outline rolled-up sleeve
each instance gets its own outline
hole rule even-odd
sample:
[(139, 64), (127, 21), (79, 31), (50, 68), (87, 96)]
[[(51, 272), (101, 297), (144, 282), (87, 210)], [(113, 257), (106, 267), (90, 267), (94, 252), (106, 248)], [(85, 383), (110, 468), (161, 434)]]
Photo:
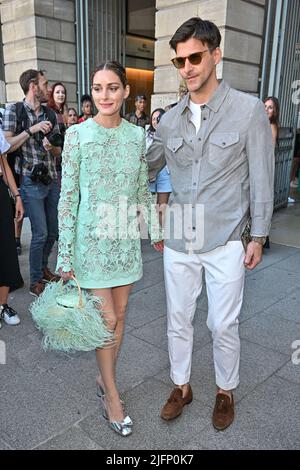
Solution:
[(268, 235), (269, 233), (273, 211), (274, 189), (274, 175), (275, 163), (274, 148), (272, 140), (272, 136), (271, 127), (262, 102), (258, 101), (253, 110), (248, 129), (248, 134), (246, 148), (249, 165), (250, 191), (250, 209), (252, 220), (251, 235), (259, 237)]
[(2, 120), (2, 124), (1, 126), (4, 133), (7, 132), (11, 132), (14, 134), (16, 133), (17, 125), (16, 109), (15, 105), (9, 105), (4, 111)]

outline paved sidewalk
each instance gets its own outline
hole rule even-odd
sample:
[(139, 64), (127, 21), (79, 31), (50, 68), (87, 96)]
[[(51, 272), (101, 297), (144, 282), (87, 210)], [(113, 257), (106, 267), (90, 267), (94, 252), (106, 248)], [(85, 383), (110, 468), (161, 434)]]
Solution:
[(69, 355), (43, 351), (40, 345), (40, 334), (36, 330), (28, 312), (28, 307), (33, 298), (28, 293), (28, 262), (29, 232), (27, 224), (25, 228), (24, 248), (20, 261), (27, 287), (11, 294), (11, 304), (20, 312), (22, 323), (16, 327), (3, 326), (0, 332), (0, 339), (6, 342), (7, 364), (0, 366), (0, 449), (171, 449), (299, 449), (300, 423), (300, 366), (292, 363), (292, 343), (298, 339), (298, 354), (294, 351), (296, 362), (300, 362), (300, 249), (272, 244), (260, 266), (246, 277), (245, 299), (241, 315), (240, 329), (242, 350), (241, 365), (241, 382), (235, 394), (236, 418), (233, 425), (224, 432), (216, 432), (210, 424), (215, 392), (211, 337), (206, 325), (207, 296), (202, 292), (195, 317), (195, 334), (192, 377), (194, 400), (184, 411), (183, 415), (173, 422), (167, 423), (159, 419), (160, 409), (171, 390), (168, 360), (166, 330), (166, 311), (161, 256), (147, 244), (143, 244), (144, 278), (135, 286), (129, 302), (126, 332), (119, 363), (118, 382), (126, 403), (127, 410), (134, 422), (134, 433), (125, 439), (112, 432), (100, 417), (100, 407), (95, 390), (96, 365), (94, 353)]

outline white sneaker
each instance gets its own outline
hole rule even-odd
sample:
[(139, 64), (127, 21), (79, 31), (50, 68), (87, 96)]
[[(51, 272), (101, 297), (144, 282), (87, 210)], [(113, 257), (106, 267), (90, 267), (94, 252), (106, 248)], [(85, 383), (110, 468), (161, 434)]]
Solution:
[(288, 203), (295, 203), (295, 199), (294, 199), (290, 197), (288, 197)]
[(6, 324), (14, 326), (19, 324), (20, 323), (20, 319), (16, 311), (11, 307), (6, 304), (2, 304), (4, 305), (0, 305), (0, 317), (3, 318)]

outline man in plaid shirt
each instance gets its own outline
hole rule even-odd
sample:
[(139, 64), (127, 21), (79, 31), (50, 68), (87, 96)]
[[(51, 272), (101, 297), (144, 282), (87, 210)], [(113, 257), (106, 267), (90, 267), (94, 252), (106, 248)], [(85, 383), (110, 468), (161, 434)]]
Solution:
[[(6, 139), (11, 145), (10, 151), (20, 150), (20, 154), (16, 159), (16, 172), (21, 175), (21, 185), (20, 192), (25, 204), (25, 208), (31, 223), (32, 237), (30, 249), (30, 294), (37, 296), (45, 289), (45, 282), (59, 280), (58, 276), (51, 273), (47, 266), (50, 253), (54, 243), (58, 236), (58, 226), (57, 209), (59, 194), (55, 164), (55, 158), (61, 154), (61, 147), (54, 147), (45, 136), (50, 133), (55, 135), (60, 133), (56, 118), (49, 120), (51, 111), (40, 104), (48, 100), (48, 82), (43, 72), (30, 69), (21, 74), (19, 82), (25, 95), (23, 115), (27, 117), (26, 124), (19, 134), (17, 131), (17, 119), (16, 104), (8, 106), (4, 112), (2, 126)], [(35, 180), (30, 179), (35, 166), (43, 164), (43, 169), (47, 174), (47, 178)]]

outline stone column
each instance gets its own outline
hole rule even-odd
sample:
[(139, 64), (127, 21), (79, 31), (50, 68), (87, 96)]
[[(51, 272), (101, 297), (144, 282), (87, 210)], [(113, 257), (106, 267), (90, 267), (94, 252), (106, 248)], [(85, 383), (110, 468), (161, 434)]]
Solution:
[(217, 69), (218, 78), (224, 78), (235, 88), (252, 93), (258, 93), (260, 65), (265, 8), (265, 0), (246, 1), (242, 0), (156, 0), (156, 32), (155, 59), (154, 92), (152, 99), (152, 109), (165, 106), (177, 100), (177, 93), (180, 79), (180, 75), (169, 61), (175, 54), (170, 48), (168, 42), (178, 27), (186, 20), (194, 16), (213, 21), (219, 27), (222, 37), (221, 47), (223, 58)]
[(23, 93), (18, 82), (20, 74), (25, 70), (29, 68), (41, 69), (45, 71), (50, 84), (61, 80), (66, 86), (68, 94), (68, 104), (73, 106), (77, 104), (76, 91), (76, 62), (75, 39), (75, 6), (73, 0), (3, 0), (1, 6), (1, 16), (6, 88), (6, 102), (13, 102), (23, 98)]

